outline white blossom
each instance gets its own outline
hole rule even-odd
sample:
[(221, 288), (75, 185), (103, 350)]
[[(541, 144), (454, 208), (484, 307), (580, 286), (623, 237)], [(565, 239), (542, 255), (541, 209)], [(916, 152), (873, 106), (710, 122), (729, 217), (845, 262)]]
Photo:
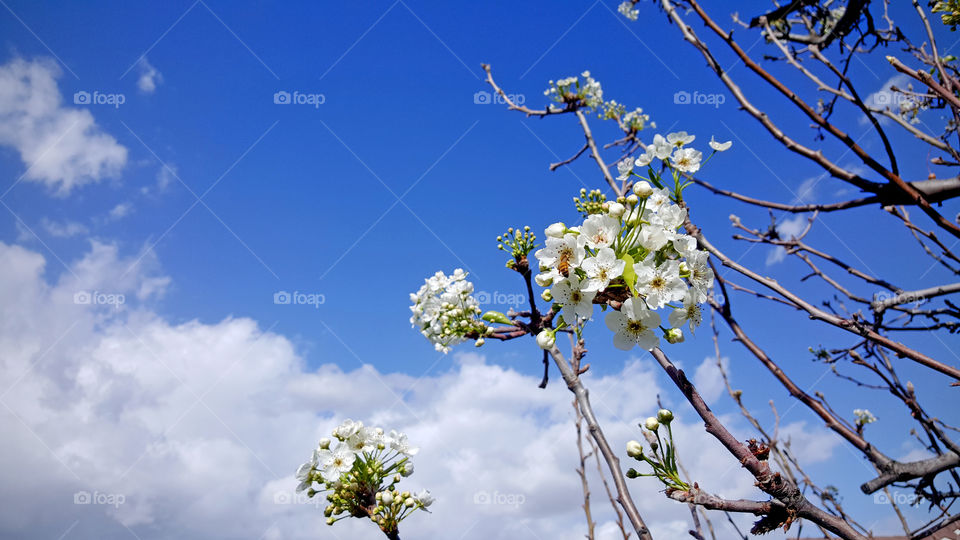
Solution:
[(617, 163), (618, 172), (619, 172), (618, 180), (626, 180), (631, 174), (633, 170), (633, 162), (629, 158), (625, 158)]
[(638, 20), (639, 10), (635, 8), (632, 2), (628, 1), (625, 1), (618, 5), (618, 12), (629, 20), (634, 21)]
[(637, 291), (644, 296), (647, 305), (653, 309), (658, 309), (670, 302), (681, 300), (686, 292), (687, 286), (679, 275), (679, 263), (674, 260), (667, 260), (655, 267), (652, 257), (633, 266), (637, 277), (636, 286)]
[(599, 291), (604, 289), (609, 285), (610, 281), (622, 275), (626, 263), (621, 259), (617, 258), (613, 249), (609, 248), (601, 248), (595, 257), (589, 257), (583, 261), (582, 267), (588, 278), (588, 282), (584, 288), (585, 291)]
[(404, 433), (391, 430), (388, 439), (390, 448), (403, 455), (410, 457), (415, 455), (419, 452), (419, 448), (415, 447), (409, 445), (406, 434)]
[(614, 345), (621, 350), (629, 350), (638, 345), (647, 350), (651, 350), (659, 344), (659, 339), (653, 331), (660, 323), (660, 317), (656, 312), (646, 309), (643, 305), (643, 301), (632, 297), (624, 301), (619, 311), (611, 311), (606, 317), (605, 322), (609, 329), (614, 332)]
[(581, 228), (580, 241), (586, 244), (586, 246), (592, 249), (598, 249), (611, 246), (615, 238), (619, 235), (620, 229), (619, 221), (611, 216), (599, 214), (593, 214), (587, 218)]
[(692, 143), (695, 139), (695, 135), (690, 135), (685, 131), (681, 131), (668, 134), (666, 138), (667, 141), (671, 146), (679, 148), (687, 144)]
[(722, 152), (728, 150), (732, 145), (732, 141), (723, 142), (723, 143), (714, 140), (712, 135), (709, 144), (710, 148), (717, 152)]
[(675, 309), (667, 318), (672, 328), (679, 329), (684, 323), (688, 323), (691, 333), (695, 332), (696, 327), (700, 325), (702, 321), (702, 315), (697, 293), (694, 289), (689, 289), (683, 299), (683, 307)]
[(676, 169), (682, 172), (693, 174), (699, 171), (702, 154), (700, 151), (690, 148), (678, 148), (671, 157), (671, 162)]
[(349, 446), (340, 441), (332, 450), (318, 450), (318, 460), (322, 467), (321, 472), (323, 478), (329, 482), (333, 482), (339, 479), (341, 475), (351, 470), (356, 459), (356, 455)]
[(554, 285), (551, 290), (554, 300), (563, 306), (563, 315), (567, 321), (576, 321), (577, 316), (586, 319), (590, 319), (593, 312), (593, 300), (596, 295), (596, 291), (589, 291), (581, 290), (583, 285), (577, 276), (572, 276), (569, 278), (561, 281)]

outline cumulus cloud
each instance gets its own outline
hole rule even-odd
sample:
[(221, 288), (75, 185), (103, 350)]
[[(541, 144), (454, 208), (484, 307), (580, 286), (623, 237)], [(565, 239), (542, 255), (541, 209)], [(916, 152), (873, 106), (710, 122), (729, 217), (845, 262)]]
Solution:
[(163, 80), (162, 74), (152, 65), (149, 62), (146, 57), (142, 57), (138, 64), (139, 74), (137, 84), (140, 91), (146, 94), (152, 94)]
[(0, 145), (10, 146), (18, 152), (26, 168), (22, 179), (43, 184), (62, 195), (68, 194), (73, 188), (117, 175), (126, 163), (127, 150), (110, 135), (102, 131), (89, 110), (64, 106), (56, 80), (60, 75), (60, 69), (52, 62), (15, 59), (0, 67)]
[[(694, 374), (693, 381), (704, 400), (711, 405), (723, 394), (725, 393), (726, 389), (721, 372), (719, 368), (715, 357), (707, 357), (697, 368)], [(726, 357), (721, 357), (721, 363), (729, 375), (728, 365), (730, 360)]]
[(72, 221), (53, 221), (48, 218), (44, 218), (41, 223), (44, 229), (50, 236), (58, 238), (68, 238), (85, 234), (88, 232), (88, 228), (81, 223)]
[[(784, 220), (777, 224), (776, 228), (780, 237), (786, 239), (799, 236), (807, 226), (808, 220), (802, 213), (795, 216)], [(766, 260), (766, 265), (771, 266), (785, 260), (787, 254), (785, 248), (777, 246), (778, 247), (772, 247), (768, 253)]]
[[(408, 432), (411, 442), (421, 447), (415, 475), (404, 482), (411, 488), (429, 487), (438, 499), (432, 515), (416, 514), (403, 524), (404, 537), (481, 539), (582, 538), (584, 532), (570, 392), (555, 381), (545, 390), (536, 389), (539, 378), (490, 363), (479, 353), (455, 354), (447, 371), (419, 378), (401, 373), (385, 373), (349, 359), (309, 369), (290, 341), (246, 318), (229, 318), (210, 324), (194, 321), (171, 323), (150, 309), (169, 283), (153, 256), (124, 257), (113, 244), (92, 243), (86, 255), (66, 268), (49, 266), (43, 255), (16, 245), (0, 245), (0, 415), (4, 442), (0, 450), (0, 534), (4, 537), (59, 537), (69, 530), (72, 537), (137, 538), (333, 538), (376, 539), (382, 535), (368, 523), (350, 519), (330, 529), (323, 523), (322, 502), (295, 496), (293, 473), (320, 439), (345, 417)], [(657, 408), (658, 375), (649, 359), (631, 359), (615, 374), (587, 377), (594, 406), (614, 449), (639, 436), (638, 422)], [(761, 497), (748, 476), (697, 423), (679, 410), (674, 430), (682, 462), (704, 489), (730, 497)], [(636, 501), (658, 539), (687, 538), (688, 507), (665, 499), (655, 481), (646, 478), (629, 481)], [(595, 467), (591, 462), (594, 514), (602, 539), (618, 537)], [(77, 291), (126, 298), (119, 306), (93, 299), (77, 301)], [(802, 426), (791, 432), (796, 444), (807, 444)], [(726, 533), (726, 520), (714, 521), (720, 535)], [(751, 518), (738, 515), (741, 526)]]

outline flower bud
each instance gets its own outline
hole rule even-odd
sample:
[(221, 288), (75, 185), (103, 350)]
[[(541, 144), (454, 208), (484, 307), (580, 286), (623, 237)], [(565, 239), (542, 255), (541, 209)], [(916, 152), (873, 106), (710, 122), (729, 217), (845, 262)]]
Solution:
[(329, 438), (321, 438), (319, 442), (319, 448), (324, 450), (329, 449), (330, 444), (331, 442)]
[(485, 340), (482, 336), (475, 341), (475, 347), (480, 347), (484, 345), (485, 341)]
[(555, 344), (555, 332), (548, 329), (544, 329), (537, 335), (536, 340), (539, 347), (546, 350), (552, 349)]
[(639, 474), (635, 469), (631, 468), (626, 472), (626, 476), (631, 479), (636, 478), (640, 475)]
[(547, 237), (562, 238), (565, 232), (566, 228), (565, 224), (562, 222), (556, 222), (549, 226), (545, 231)]
[(608, 212), (610, 216), (618, 218), (624, 214), (625, 208), (623, 204), (616, 202), (614, 202), (609, 204)]
[(639, 181), (634, 184), (632, 189), (634, 193), (640, 198), (646, 199), (653, 194), (653, 189), (651, 185), (646, 181)]
[(534, 279), (537, 284), (542, 287), (546, 287), (550, 286), (553, 282), (553, 277), (549, 273), (545, 272), (536, 275)]
[(408, 508), (412, 508), (416, 505), (416, 501), (411, 497), (409, 497), (404, 501), (404, 505)]
[(401, 476), (408, 477), (412, 475), (414, 471), (414, 466), (412, 462), (408, 462), (403, 465), (401, 472)]
[(335, 521), (334, 518), (330, 517), (328, 517), (326, 521), (327, 525), (333, 525)]
[(660, 409), (657, 414), (658, 421), (663, 424), (669, 424), (673, 420), (674, 416), (671, 410), (665, 409)]
[(656, 417), (648, 417), (645, 422), (644, 425), (648, 430), (653, 431), (657, 431), (659, 427), (659, 423)]
[(676, 344), (684, 342), (684, 336), (681, 328), (669, 328), (665, 333), (665, 338), (668, 343), (672, 344)]
[(634, 194), (630, 194), (625, 200), (627, 204), (631, 205), (629, 206), (634, 206), (639, 202), (639, 198)]
[(642, 444), (635, 440), (632, 440), (627, 443), (626, 447), (628, 456), (636, 459), (640, 459), (643, 454), (643, 449)]
[[(387, 492), (383, 492), (383, 494), (381, 498), (382, 503), (385, 505), (391, 505), (393, 502), (393, 495), (389, 491)], [(380, 494), (379, 492), (378, 495)]]
[(541, 298), (546, 302), (551, 302), (553, 299), (552, 293), (551, 293), (550, 289), (545, 289), (541, 294)]

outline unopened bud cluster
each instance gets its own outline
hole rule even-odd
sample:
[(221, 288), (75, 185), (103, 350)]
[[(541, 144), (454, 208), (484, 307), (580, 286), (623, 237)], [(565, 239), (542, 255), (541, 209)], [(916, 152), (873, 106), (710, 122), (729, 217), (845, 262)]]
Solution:
[[(671, 424), (675, 416), (669, 409), (660, 409), (656, 417), (648, 417), (640, 427), (644, 429), (643, 434), (651, 449), (651, 454), (645, 453), (643, 446), (640, 442), (633, 440), (628, 442), (626, 446), (627, 455), (639, 462), (649, 464), (652, 468), (652, 473), (642, 473), (633, 468), (629, 469), (625, 475), (629, 478), (634, 478), (642, 476), (652, 476), (658, 478), (666, 488), (685, 491), (690, 489), (688, 484), (680, 478), (676, 457), (676, 450), (673, 439)], [(667, 434), (666, 441), (662, 439), (660, 433), (661, 426), (666, 426)]]

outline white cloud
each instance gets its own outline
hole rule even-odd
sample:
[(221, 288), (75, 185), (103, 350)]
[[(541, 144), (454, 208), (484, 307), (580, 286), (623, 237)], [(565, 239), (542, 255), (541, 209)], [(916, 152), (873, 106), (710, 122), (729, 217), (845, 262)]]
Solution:
[[(697, 368), (694, 374), (693, 379), (694, 384), (703, 398), (705, 402), (711, 405), (726, 391), (726, 387), (723, 381), (722, 374), (717, 365), (715, 357), (707, 357)], [(729, 374), (729, 358), (725, 357), (721, 357), (721, 361), (725, 371)]]
[[(320, 506), (288, 498), (296, 484), (292, 474), (321, 437), (346, 416), (406, 432), (420, 449), (415, 476), (404, 481), (411, 488), (429, 487), (438, 498), (431, 514), (416, 514), (402, 524), (403, 537), (483, 539), (543, 538), (580, 539), (584, 533), (570, 392), (555, 378), (546, 390), (536, 388), (540, 378), (488, 363), (479, 353), (455, 354), (447, 371), (419, 378), (352, 363), (307, 369), (291, 342), (248, 319), (227, 318), (217, 323), (169, 323), (148, 308), (168, 283), (150, 254), (141, 261), (121, 256), (115, 246), (97, 243), (67, 271), (46, 268), (44, 256), (21, 247), (0, 243), (0, 395), (0, 461), (8, 465), (0, 469), (0, 537), (58, 537), (76, 523), (71, 536), (105, 538), (140, 538), (313, 538), (327, 533), (339, 538), (372, 539), (383, 537), (371, 523), (348, 519), (327, 532)], [(641, 435), (635, 424), (655, 410), (658, 392), (656, 368), (649, 359), (632, 359), (618, 373), (600, 377), (586, 374), (594, 406), (614, 449)], [(761, 497), (747, 475), (697, 423), (678, 410), (674, 431), (681, 459), (703, 488), (730, 497)], [(630, 480), (634, 497), (658, 539), (685, 538), (690, 516), (686, 506), (666, 499), (653, 479)], [(594, 515), (603, 538), (616, 538), (609, 504), (591, 463)], [(122, 307), (73, 303), (78, 289), (128, 295)], [(119, 506), (73, 504), (79, 491), (124, 497)], [(787, 427), (795, 444), (822, 450), (826, 444)], [(720, 536), (726, 531), (726, 520), (716, 519)], [(743, 526), (751, 517), (737, 516)]]
[(44, 217), (41, 223), (45, 231), (50, 235), (57, 238), (68, 238), (88, 233), (88, 228), (84, 225), (78, 222), (68, 221), (56, 222)]
[(140, 73), (137, 83), (139, 90), (144, 93), (149, 94), (154, 92), (159, 84), (163, 82), (163, 76), (154, 66), (150, 64), (146, 57), (142, 57), (138, 64), (139, 73)]
[(128, 202), (119, 203), (110, 210), (108, 214), (108, 219), (111, 221), (115, 221), (121, 219), (126, 216), (132, 211), (133, 207), (132, 203)]
[(0, 67), (0, 144), (12, 147), (18, 152), (26, 168), (23, 179), (44, 184), (61, 195), (66, 195), (75, 187), (117, 175), (126, 163), (127, 150), (111, 136), (100, 129), (89, 110), (65, 107), (56, 81), (60, 74), (59, 68), (51, 62), (14, 59)]
[(836, 448), (841, 444), (841, 440), (834, 435), (821, 429), (812, 429), (805, 420), (781, 426), (779, 432), (779, 439), (788, 445), (794, 456), (800, 456), (804, 465), (827, 461), (832, 457)]
[[(788, 239), (799, 236), (805, 229), (808, 223), (808, 218), (802, 214), (798, 214), (793, 217), (784, 220), (776, 225), (776, 229), (781, 239)], [(767, 267), (784, 261), (787, 254), (785, 248), (779, 246), (771, 248), (767, 255), (766, 262)]]

